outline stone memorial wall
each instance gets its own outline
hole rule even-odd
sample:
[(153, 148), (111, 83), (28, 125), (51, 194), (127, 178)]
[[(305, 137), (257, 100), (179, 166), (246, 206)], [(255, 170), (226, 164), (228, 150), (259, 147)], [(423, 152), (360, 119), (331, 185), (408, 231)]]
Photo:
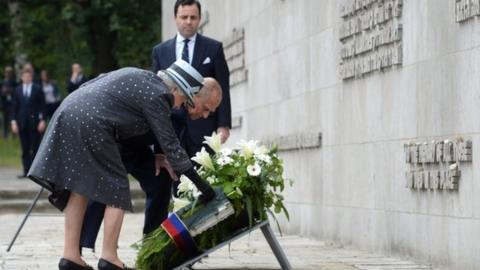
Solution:
[(234, 28), (231, 35), (223, 42), (225, 55), (228, 65), (230, 72), (230, 86), (233, 87), (237, 85), (247, 81), (247, 71), (245, 67), (245, 44), (244, 40), (245, 32), (243, 28), (238, 29)]

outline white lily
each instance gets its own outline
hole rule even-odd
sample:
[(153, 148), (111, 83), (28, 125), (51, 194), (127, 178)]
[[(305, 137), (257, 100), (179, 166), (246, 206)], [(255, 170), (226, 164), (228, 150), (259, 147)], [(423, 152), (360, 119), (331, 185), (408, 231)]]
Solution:
[(199, 164), (205, 168), (207, 168), (213, 171), (214, 169), (213, 163), (211, 158), (208, 152), (206, 151), (204, 147), (202, 147), (201, 151), (196, 153), (196, 155), (192, 158), (191, 159)]
[(260, 175), (261, 171), (261, 167), (256, 163), (255, 163), (252, 165), (247, 166), (247, 171), (250, 176), (256, 176)]
[(240, 155), (246, 158), (247, 159), (251, 158), (253, 156), (254, 152), (257, 148), (258, 141), (252, 140), (248, 141), (242, 140), (237, 144), (240, 146)]
[(178, 189), (177, 194), (183, 193), (186, 192), (191, 191), (192, 189), (193, 184), (192, 183), (188, 177), (184, 175), (181, 175), (180, 178), (180, 182), (178, 186)]
[(177, 198), (174, 197), (173, 200), (174, 205), (173, 208), (173, 212), (175, 212), (184, 207), (190, 204), (191, 202), (189, 200)]
[(228, 157), (233, 153), (232, 149), (228, 148), (222, 148), (220, 151), (221, 155), (227, 157)]
[(269, 151), (269, 149), (264, 145), (263, 145), (256, 147), (254, 150), (254, 155), (258, 156), (262, 155), (266, 155)]
[(194, 186), (192, 191), (192, 195), (194, 198), (198, 198), (202, 193)]
[(203, 142), (206, 143), (215, 153), (219, 153), (217, 152), (221, 151), (221, 136), (220, 134), (216, 134), (216, 132), (214, 132), (213, 131), (212, 136), (204, 136), (205, 141)]

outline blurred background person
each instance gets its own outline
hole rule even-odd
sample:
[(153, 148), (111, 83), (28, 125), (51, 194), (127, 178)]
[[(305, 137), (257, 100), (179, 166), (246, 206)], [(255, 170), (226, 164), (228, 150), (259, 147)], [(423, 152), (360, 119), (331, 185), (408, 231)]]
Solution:
[(61, 101), (61, 97), (57, 86), (54, 82), (52, 82), (49, 74), (47, 70), (42, 70), (41, 72), (42, 88), (45, 98), (46, 110), (46, 120), (50, 119), (55, 111), (58, 107), (59, 106)]
[(41, 80), (39, 74), (37, 73), (36, 72), (34, 65), (30, 62), (28, 62), (24, 64), (22, 70), (30, 70), (32, 74), (32, 81), (33, 83), (38, 85), (41, 86)]
[(67, 91), (69, 94), (71, 93), (80, 87), (84, 82), (89, 81), (83, 73), (83, 70), (81, 65), (77, 63), (74, 63), (71, 68), (71, 75), (69, 80), (67, 83)]
[(3, 81), (1, 85), (0, 98), (0, 105), (2, 114), (3, 124), (2, 122), (3, 136), (4, 138), (8, 137), (10, 128), (11, 114), (12, 99), (12, 95), (14, 90), (18, 84), (16, 80), (14, 70), (12, 66), (6, 66), (4, 73), (4, 77)]
[(40, 143), (41, 137), (46, 127), (45, 116), (45, 96), (40, 86), (33, 83), (33, 75), (31, 69), (27, 68), (22, 70), (21, 79), (22, 83), (17, 87), (13, 93), (12, 106), (12, 116), (11, 125), (12, 133), (19, 135), (21, 144), (22, 152), (23, 174), (18, 176), (18, 178), (25, 178), (37, 151)]

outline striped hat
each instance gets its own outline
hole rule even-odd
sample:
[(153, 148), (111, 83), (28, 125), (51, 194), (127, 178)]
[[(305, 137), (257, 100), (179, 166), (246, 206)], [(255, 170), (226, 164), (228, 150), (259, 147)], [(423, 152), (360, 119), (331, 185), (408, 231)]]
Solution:
[(165, 72), (179, 87), (184, 93), (187, 97), (187, 105), (193, 107), (195, 106), (193, 96), (198, 93), (203, 86), (203, 76), (194, 68), (190, 64), (183, 60), (178, 60), (172, 64)]

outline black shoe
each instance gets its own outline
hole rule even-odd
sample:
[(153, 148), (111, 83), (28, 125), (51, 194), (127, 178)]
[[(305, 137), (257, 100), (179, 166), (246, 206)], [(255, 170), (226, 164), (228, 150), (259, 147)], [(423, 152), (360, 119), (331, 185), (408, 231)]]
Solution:
[(62, 258), (59, 263), (59, 270), (94, 270), (91, 266), (87, 265), (83, 266), (75, 263), (67, 259)]
[(113, 264), (108, 261), (101, 258), (100, 257), (98, 264), (98, 270), (135, 270), (134, 268), (130, 268), (124, 265), (123, 268), (116, 266), (118, 265)]

